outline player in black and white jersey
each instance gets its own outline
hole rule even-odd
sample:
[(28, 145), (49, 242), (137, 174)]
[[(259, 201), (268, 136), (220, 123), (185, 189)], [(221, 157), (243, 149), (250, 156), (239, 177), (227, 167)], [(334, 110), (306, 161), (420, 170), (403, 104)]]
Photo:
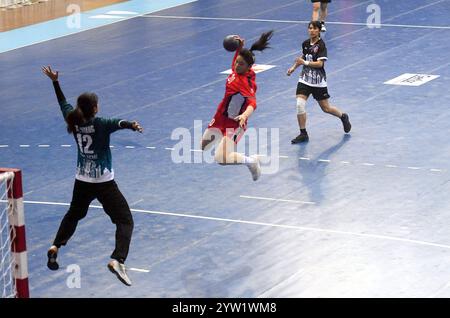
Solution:
[(289, 76), (301, 65), (303, 65), (302, 71), (300, 75), (296, 93), (297, 99), (297, 117), (300, 130), (300, 134), (290, 142), (295, 143), (305, 142), (310, 139), (306, 130), (306, 101), (311, 93), (316, 100), (323, 111), (341, 119), (345, 133), (350, 132), (351, 126), (348, 115), (342, 112), (334, 106), (330, 105), (329, 100), (330, 96), (327, 89), (327, 79), (324, 65), (327, 58), (327, 49), (325, 43), (320, 37), (320, 33), (321, 25), (319, 21), (313, 21), (309, 23), (308, 28), (310, 38), (302, 43), (302, 56), (297, 58), (294, 64), (288, 69), (287, 74)]

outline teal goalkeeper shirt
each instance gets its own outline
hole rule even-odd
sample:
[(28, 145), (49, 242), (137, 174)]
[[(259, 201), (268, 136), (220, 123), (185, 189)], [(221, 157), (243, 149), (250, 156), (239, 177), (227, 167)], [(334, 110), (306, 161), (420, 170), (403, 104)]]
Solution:
[[(109, 119), (98, 117), (94, 117), (83, 125), (75, 126), (76, 130), (73, 134), (77, 145), (78, 153), (76, 179), (82, 181), (92, 183), (98, 183), (110, 181), (114, 179), (114, 172), (112, 166), (112, 158), (110, 148), (110, 134), (122, 128), (119, 123), (123, 120), (117, 119)], [(64, 100), (58, 102), (65, 120), (68, 114), (75, 108)]]

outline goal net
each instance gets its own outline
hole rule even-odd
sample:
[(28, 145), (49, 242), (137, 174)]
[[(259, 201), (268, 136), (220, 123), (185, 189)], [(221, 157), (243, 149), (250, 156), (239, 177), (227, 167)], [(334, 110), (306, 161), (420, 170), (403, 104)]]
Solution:
[(29, 297), (26, 248), (23, 201), (22, 196), (21, 171), (17, 169), (8, 169), (0, 168), (0, 292), (2, 298), (13, 298), (11, 297), (25, 298)]

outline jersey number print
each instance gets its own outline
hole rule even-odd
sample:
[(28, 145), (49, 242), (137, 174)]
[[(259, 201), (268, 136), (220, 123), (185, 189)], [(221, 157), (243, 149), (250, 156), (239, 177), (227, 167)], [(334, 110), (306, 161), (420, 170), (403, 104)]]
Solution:
[[(92, 154), (94, 153), (93, 150), (89, 149), (92, 144), (92, 137), (89, 135), (83, 135), (79, 133), (77, 135), (77, 139), (80, 151), (81, 152), (85, 154)], [(85, 145), (83, 148), (83, 143), (85, 143)]]

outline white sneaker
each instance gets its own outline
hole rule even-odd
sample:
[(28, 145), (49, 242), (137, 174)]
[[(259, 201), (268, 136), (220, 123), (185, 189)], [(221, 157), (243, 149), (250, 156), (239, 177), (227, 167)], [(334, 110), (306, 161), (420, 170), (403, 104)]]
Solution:
[(327, 30), (325, 24), (326, 23), (322, 23), (321, 28), (321, 32), (326, 32)]
[(111, 260), (108, 264), (108, 269), (117, 276), (118, 279), (123, 283), (128, 286), (132, 285), (131, 281), (127, 275), (125, 265), (120, 263), (116, 260)]
[(254, 181), (258, 180), (261, 174), (261, 170), (260, 161), (257, 155), (253, 155), (249, 157), (256, 159), (255, 160), (255, 162), (248, 165), (248, 167), (252, 175)]

